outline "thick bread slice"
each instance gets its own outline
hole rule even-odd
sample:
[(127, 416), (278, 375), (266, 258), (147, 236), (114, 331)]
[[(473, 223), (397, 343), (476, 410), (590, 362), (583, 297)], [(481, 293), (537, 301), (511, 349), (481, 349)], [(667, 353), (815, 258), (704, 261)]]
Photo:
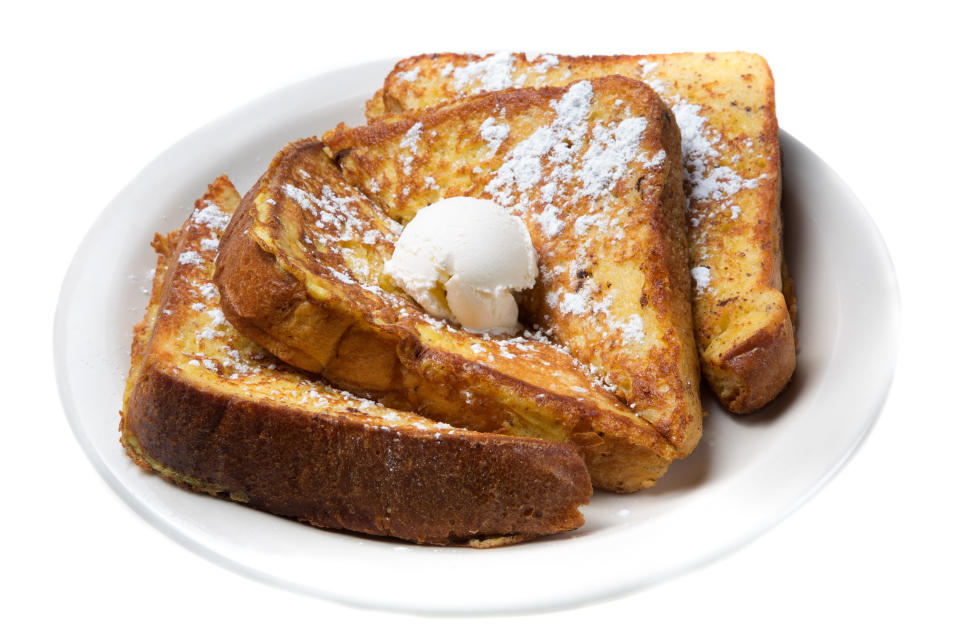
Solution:
[[(387, 404), (457, 424), (572, 441), (582, 444), (595, 486), (626, 492), (652, 485), (672, 459), (692, 449), (700, 435), (698, 375), (689, 316), (689, 286), (684, 257), (678, 135), (669, 113), (650, 90), (632, 80), (614, 79), (590, 83), (573, 90), (519, 90), (397, 120), (380, 128), (340, 129), (325, 136), (343, 165), (343, 176), (315, 142), (303, 141), (282, 151), (240, 207), (224, 240), (216, 275), (228, 317), (235, 326), (285, 360), (323, 375), (337, 385), (372, 396)], [(539, 126), (557, 124), (557, 108), (568, 115), (563, 135), (583, 137), (560, 167), (574, 170), (578, 158), (600, 156), (603, 174), (595, 177), (593, 206), (614, 209), (621, 231), (606, 226), (574, 238), (574, 217), (592, 212), (590, 199), (568, 208), (581, 178), (565, 178), (552, 199), (566, 210), (545, 209), (570, 231), (546, 242), (532, 227), (545, 280), (555, 283), (527, 300), (529, 313), (565, 347), (561, 349), (529, 335), (503, 341), (471, 334), (428, 316), (383, 274), (383, 263), (390, 255), (399, 227), (385, 212), (407, 221), (418, 208), (445, 195), (484, 195), (483, 186), (493, 180), (510, 150)], [(572, 296), (597, 315), (588, 322), (572, 313), (551, 313), (543, 299), (552, 295)], [(602, 120), (609, 102), (624, 99), (647, 116), (624, 122)], [(500, 119), (500, 153), (493, 153), (481, 136), (486, 119)], [(598, 247), (610, 236), (621, 245), (617, 258), (597, 264)], [(650, 186), (644, 198), (632, 195), (641, 174)], [(635, 413), (616, 399), (625, 390), (637, 408)], [(587, 134), (586, 113), (592, 112), (597, 126)], [(527, 213), (542, 213), (548, 203), (537, 201)], [(589, 363), (587, 368), (565, 352), (567, 348)], [(607, 375), (606, 389), (591, 374)], [(616, 145), (643, 150), (636, 157)], [(553, 269), (570, 272), (558, 278)], [(354, 170), (359, 161), (368, 172)]]
[(699, 374), (691, 327), (679, 135), (671, 113), (645, 84), (613, 75), (558, 88), (522, 89), (491, 93), (408, 114), (397, 115), (354, 129), (341, 126), (323, 136), (328, 148), (337, 157), (345, 177), (400, 221), (410, 220), (420, 208), (441, 198), (462, 195), (493, 199), (525, 220), (540, 260), (538, 284), (521, 301), (528, 323), (541, 327), (601, 376), (622, 402), (655, 427), (683, 456), (694, 448), (700, 436)]
[(641, 80), (656, 90), (674, 111), (683, 136), (688, 213), (689, 264), (694, 276), (694, 322), (703, 373), (725, 406), (738, 414), (756, 410), (774, 398), (790, 380), (795, 367), (795, 344), (791, 309), (794, 302), (784, 298), (786, 271), (783, 259), (780, 208), (780, 159), (773, 79), (765, 60), (758, 55), (737, 52), (701, 54), (687, 53), (638, 56), (598, 56), (586, 57), (500, 53), (486, 56), (455, 54), (420, 55), (399, 62), (367, 106), (368, 118), (430, 106), (467, 95), (517, 86), (562, 86), (574, 81), (615, 74)]
[(565, 351), (539, 336), (498, 339), (472, 334), (430, 316), (392, 283), (383, 271), (383, 263), (390, 255), (400, 227), (359, 191), (346, 183), (318, 140), (306, 140), (288, 145), (276, 158), (255, 187), (244, 197), (222, 241), (215, 275), (226, 316), (237, 329), (289, 363), (322, 375), (336, 386), (371, 397), (387, 405), (473, 429), (575, 442), (583, 450), (595, 486), (626, 492), (652, 485), (664, 472), (677, 451), (654, 428), (627, 409), (591, 375), (590, 371)]
[(577, 507), (587, 502), (591, 492), (586, 466), (571, 445), (460, 430), (341, 392), (293, 370), (238, 333), (224, 320), (212, 276), (219, 237), (240, 198), (228, 180), (221, 176), (210, 187), (180, 231), (154, 240), (159, 255), (153, 290), (144, 320), (136, 326), (121, 425), (121, 441), (135, 462), (183, 486), (319, 526), (395, 537), (423, 543), (494, 546), (579, 527), (583, 521)]

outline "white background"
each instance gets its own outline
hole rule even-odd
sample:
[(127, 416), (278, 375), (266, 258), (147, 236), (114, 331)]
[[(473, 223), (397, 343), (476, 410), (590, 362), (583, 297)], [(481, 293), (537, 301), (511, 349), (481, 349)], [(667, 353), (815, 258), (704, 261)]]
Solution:
[[(272, 2), (73, 3), (0, 9), (0, 129), (5, 238), (2, 251), (3, 419), (0, 632), (5, 638), (94, 633), (102, 637), (353, 635), (493, 637), (505, 635), (700, 637), (958, 636), (958, 461), (957, 383), (958, 169), (957, 17), (946, 14), (947, 3), (849, 6), (840, 3), (676, 3), (550, 2), (537, 11), (518, 2), (428, 3)], [(639, 53), (744, 49), (765, 55), (776, 77), (779, 122), (838, 171), (860, 197), (888, 243), (899, 278), (903, 307), (899, 365), (888, 403), (870, 437), (845, 469), (808, 504), (753, 544), (709, 566), (624, 598), (569, 611), (530, 616), (470, 619), (426, 618), (355, 609), (296, 595), (243, 578), (192, 554), (146, 524), (113, 494), (87, 461), (62, 415), (54, 382), (51, 349), (52, 320), (61, 279), (82, 236), (104, 206), (155, 155), (196, 128), (259, 95), (322, 71), (363, 61), (432, 51), (501, 49), (589, 53)]]

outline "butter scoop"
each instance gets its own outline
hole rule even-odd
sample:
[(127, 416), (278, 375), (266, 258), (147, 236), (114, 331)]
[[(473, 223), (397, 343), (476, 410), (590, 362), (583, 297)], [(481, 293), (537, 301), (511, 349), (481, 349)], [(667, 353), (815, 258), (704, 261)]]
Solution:
[(537, 257), (527, 229), (523, 222), (492, 201), (469, 197), (451, 197), (424, 207), (404, 229), (395, 245), (393, 256), (385, 263), (385, 272), (426, 310), (435, 316), (455, 321), (471, 332), (496, 334), (515, 332), (519, 329), (517, 305), (513, 293), (534, 286), (537, 274)]

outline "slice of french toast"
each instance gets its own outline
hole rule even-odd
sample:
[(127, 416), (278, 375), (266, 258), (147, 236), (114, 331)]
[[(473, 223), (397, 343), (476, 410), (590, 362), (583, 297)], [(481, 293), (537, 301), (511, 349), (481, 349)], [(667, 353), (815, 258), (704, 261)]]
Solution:
[(220, 177), (210, 186), (180, 230), (154, 240), (158, 258), (152, 293), (143, 321), (136, 326), (121, 422), (121, 441), (134, 462), (180, 485), (319, 526), (400, 538), (421, 543), (495, 546), (575, 528), (584, 522), (577, 508), (588, 502), (592, 490), (584, 463), (572, 445), (458, 429), (336, 390), (289, 367), (234, 330), (224, 318), (212, 276), (220, 237), (240, 198), (226, 177)]
[[(340, 126), (319, 141), (305, 140), (284, 148), (241, 204), (222, 243), (216, 276), (226, 315), (234, 326), (288, 363), (321, 374), (337, 386), (419, 414), (472, 428), (575, 442), (582, 448), (595, 487), (628, 492), (652, 485), (673, 459), (690, 452), (700, 437), (699, 377), (689, 309), (689, 276), (686, 268), (679, 135), (671, 114), (647, 86), (624, 78), (604, 78), (566, 88), (522, 89), (493, 94), (355, 129)], [(428, 315), (383, 273), (401, 225), (427, 204), (455, 194), (491, 198), (513, 209), (527, 224), (540, 259), (540, 283), (521, 302), (528, 325), (542, 330), (505, 340), (472, 334)], [(619, 101), (632, 109), (632, 117), (620, 117)]]
[(687, 200), (689, 264), (694, 281), (694, 322), (703, 373), (722, 403), (732, 412), (745, 413), (758, 409), (775, 397), (788, 383), (795, 369), (796, 351), (792, 314), (795, 306), (783, 256), (780, 205), (780, 157), (773, 79), (766, 61), (756, 54), (736, 53), (684, 53), (637, 56), (568, 56), (500, 53), (483, 56), (449, 53), (417, 56), (400, 61), (386, 79), (383, 87), (367, 104), (368, 118), (427, 107), (473, 94), (513, 87), (561, 86), (580, 80), (616, 74), (643, 81), (656, 90), (672, 109), (682, 132)]

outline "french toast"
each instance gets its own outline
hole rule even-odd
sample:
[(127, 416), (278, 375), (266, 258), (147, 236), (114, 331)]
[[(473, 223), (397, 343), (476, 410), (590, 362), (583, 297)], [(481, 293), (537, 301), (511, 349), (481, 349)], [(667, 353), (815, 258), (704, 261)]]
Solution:
[(773, 79), (765, 60), (758, 55), (736, 52), (699, 54), (689, 53), (636, 56), (568, 56), (500, 53), (483, 56), (449, 53), (417, 56), (400, 61), (386, 79), (383, 86), (367, 103), (367, 115), (371, 122), (386, 115), (428, 107), (479, 93), (515, 87), (559, 86), (582, 80), (616, 74), (645, 82), (656, 91), (672, 109), (682, 132), (687, 200), (689, 266), (694, 280), (694, 323), (703, 374), (726, 408), (739, 414), (754, 411), (773, 399), (787, 385), (795, 369), (796, 349), (793, 322), (795, 303), (783, 256), (780, 205), (780, 159)]
[(286, 365), (237, 332), (225, 321), (213, 281), (214, 259), (224, 229), (240, 198), (224, 175), (212, 183), (180, 230), (153, 240), (158, 256), (153, 289), (144, 319), (135, 328), (121, 423), (121, 441), (134, 462), (177, 484), (317, 526), (399, 538), (420, 543), (496, 546), (578, 527), (584, 522), (577, 508), (590, 500), (591, 488), (585, 464), (573, 445), (459, 429), (339, 391)]
[[(691, 452), (700, 436), (699, 374), (691, 324), (686, 260), (679, 131), (670, 112), (650, 89), (638, 82), (613, 76), (561, 88), (519, 89), (489, 94), (352, 129), (342, 125), (319, 140), (305, 140), (285, 147), (239, 206), (221, 245), (215, 275), (227, 319), (240, 331), (292, 365), (320, 374), (335, 385), (399, 409), (475, 429), (575, 442), (583, 452), (595, 487), (628, 492), (652, 485), (672, 460)], [(520, 301), (527, 325), (540, 331), (506, 339), (473, 334), (423, 312), (383, 271), (402, 224), (428, 203), (458, 195), (494, 199), (525, 220), (540, 259), (540, 283)]]

